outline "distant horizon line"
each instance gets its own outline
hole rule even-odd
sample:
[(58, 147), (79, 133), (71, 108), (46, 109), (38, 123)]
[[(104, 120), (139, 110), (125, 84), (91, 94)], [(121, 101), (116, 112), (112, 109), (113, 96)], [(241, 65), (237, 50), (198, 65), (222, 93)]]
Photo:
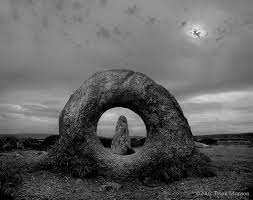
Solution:
[[(59, 135), (59, 133), (42, 133), (44, 132), (38, 133), (31, 133), (20, 132), (16, 133), (0, 133), (0, 135), (23, 135), (21, 134), (26, 135)], [(252, 133), (253, 135), (253, 131), (251, 132), (244, 132), (232, 133), (234, 132), (230, 133), (217, 133), (211, 134), (213, 133), (201, 134), (193, 134), (193, 136), (199, 136), (208, 135), (206, 136), (211, 135), (221, 135), (236, 134), (250, 134)], [(108, 137), (107, 135), (97, 135), (100, 137)], [(136, 136), (141, 136), (143, 135), (138, 135), (138, 133)], [(136, 135), (132, 135), (134, 136)], [(110, 137), (112, 136), (108, 136)]]

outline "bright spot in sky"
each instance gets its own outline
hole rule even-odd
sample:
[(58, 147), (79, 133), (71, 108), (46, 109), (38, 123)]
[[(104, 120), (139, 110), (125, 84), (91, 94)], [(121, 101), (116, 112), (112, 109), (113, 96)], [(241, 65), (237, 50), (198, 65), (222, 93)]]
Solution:
[(192, 38), (199, 39), (203, 38), (203, 37), (207, 36), (207, 32), (204, 28), (204, 27), (199, 24), (195, 24), (190, 26), (187, 28), (186, 34)]

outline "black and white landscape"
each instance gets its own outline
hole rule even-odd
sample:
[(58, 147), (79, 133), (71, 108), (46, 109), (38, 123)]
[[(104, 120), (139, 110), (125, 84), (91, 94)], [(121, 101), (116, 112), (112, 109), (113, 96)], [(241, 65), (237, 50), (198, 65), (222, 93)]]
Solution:
[[(253, 152), (252, 148), (253, 134), (253, 1), (249, 0), (136, 0), (128, 1), (116, 0), (0, 0), (0, 7), (0, 179), (1, 183), (0, 199), (182, 199), (252, 199), (253, 176)], [(45, 163), (45, 159), (55, 151), (55, 156), (63, 157), (67, 155), (54, 146), (59, 140), (59, 116), (70, 97), (80, 86), (94, 74), (112, 69), (127, 70), (143, 73), (170, 92), (177, 100), (189, 124), (197, 151), (203, 153), (211, 159), (213, 175), (200, 173), (196, 177), (183, 174), (182, 163), (170, 170), (170, 175), (162, 180), (154, 180), (149, 177), (136, 177), (138, 180), (116, 180), (101, 176), (73, 176), (72, 171), (52, 170), (51, 164)], [(98, 121), (96, 134), (106, 151), (110, 150), (118, 119), (122, 114), (127, 120), (127, 128), (130, 139), (132, 154), (123, 156), (132, 156), (147, 144), (147, 124), (137, 112), (126, 107), (116, 106), (105, 111)], [(72, 163), (77, 168), (86, 164)]]

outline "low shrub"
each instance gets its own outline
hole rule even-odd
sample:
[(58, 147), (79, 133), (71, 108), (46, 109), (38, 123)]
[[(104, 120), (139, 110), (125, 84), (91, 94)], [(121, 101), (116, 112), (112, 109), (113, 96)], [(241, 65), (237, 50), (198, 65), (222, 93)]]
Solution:
[(85, 152), (82, 140), (77, 141), (73, 140), (68, 140), (66, 136), (65, 138), (61, 138), (48, 152), (48, 156), (40, 164), (42, 168), (45, 168), (68, 174), (69, 175), (77, 177), (91, 177), (96, 175), (97, 166), (95, 161), (91, 152)]
[(23, 139), (23, 140), (22, 144), (25, 149), (28, 149), (41, 150), (41, 142), (39, 140), (32, 138), (27, 138)]
[(1, 139), (0, 137), (0, 151), (3, 147), (4, 143)]
[(15, 199), (16, 193), (16, 187), (20, 185), (22, 183), (21, 168), (20, 168), (16, 166), (10, 166), (6, 167), (2, 165), (1, 164), (0, 177), (0, 199), (6, 199), (12, 200), (10, 199)]
[(157, 180), (168, 183), (175, 181), (177, 181), (183, 178), (190, 177), (211, 177), (216, 175), (214, 168), (210, 159), (204, 154), (200, 152), (196, 149), (195, 148), (192, 154), (192, 155), (186, 158), (175, 157), (169, 161), (161, 160), (158, 159), (156, 163), (154, 163), (142, 170), (141, 179), (145, 177), (150, 177), (154, 180)]
[(141, 139), (135, 138), (131, 138), (131, 147), (133, 148), (143, 146), (145, 142), (146, 138), (139, 138)]
[(50, 148), (54, 145), (56, 144), (60, 137), (59, 135), (52, 135), (47, 137), (46, 137), (42, 143), (41, 146), (44, 150), (46, 150)]
[(15, 149), (17, 148), (17, 144), (18, 140), (16, 137), (10, 136), (3, 136), (5, 137), (0, 137), (0, 149), (3, 150), (10, 150)]
[(202, 138), (204, 139), (200, 139), (199, 142), (202, 143), (209, 145), (213, 145), (218, 143), (218, 140), (211, 138)]

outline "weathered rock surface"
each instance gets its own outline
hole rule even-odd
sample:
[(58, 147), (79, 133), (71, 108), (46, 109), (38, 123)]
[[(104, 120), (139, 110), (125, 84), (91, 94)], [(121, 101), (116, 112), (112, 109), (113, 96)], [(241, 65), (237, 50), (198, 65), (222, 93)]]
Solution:
[(127, 120), (125, 116), (124, 117), (123, 115), (119, 117), (117, 123), (115, 133), (113, 137), (111, 147), (112, 153), (120, 155), (127, 155), (129, 149), (131, 148), (130, 141), (128, 126)]
[[(86, 154), (95, 160), (99, 169), (99, 173), (116, 178), (135, 177), (148, 165), (157, 162), (157, 160), (170, 160), (176, 157), (183, 157), (191, 155), (194, 148), (194, 143), (192, 133), (187, 121), (179, 105), (176, 100), (167, 89), (155, 82), (144, 74), (128, 70), (111, 70), (102, 72), (95, 74), (90, 78), (78, 89), (71, 96), (61, 113), (59, 119), (59, 130), (61, 137), (59, 145), (63, 144), (60, 149), (68, 148), (65, 141), (70, 141), (69, 145), (75, 145), (73, 160), (78, 158), (81, 164)], [(147, 136), (145, 144), (136, 153), (126, 156), (117, 155), (112, 153), (103, 147), (96, 134), (97, 124), (101, 115), (107, 110), (114, 107), (122, 107), (129, 108), (140, 116), (143, 120), (146, 126)]]

